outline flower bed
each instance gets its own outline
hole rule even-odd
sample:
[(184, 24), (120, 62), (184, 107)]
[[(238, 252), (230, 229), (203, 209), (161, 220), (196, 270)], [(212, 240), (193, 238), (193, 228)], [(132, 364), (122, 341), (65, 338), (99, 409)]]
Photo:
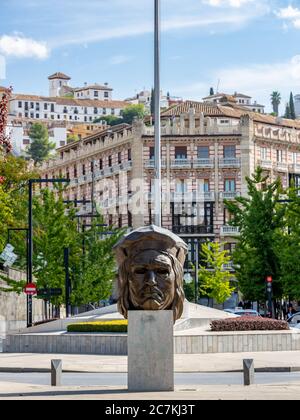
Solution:
[(243, 331), (266, 330), (288, 330), (289, 326), (286, 321), (276, 320), (267, 318), (247, 316), (242, 316), (242, 317), (222, 319), (223, 320), (215, 320), (211, 322), (211, 331)]
[(127, 320), (118, 320), (114, 321), (101, 321), (89, 322), (73, 324), (68, 325), (67, 330), (69, 332), (127, 332), (128, 322)]

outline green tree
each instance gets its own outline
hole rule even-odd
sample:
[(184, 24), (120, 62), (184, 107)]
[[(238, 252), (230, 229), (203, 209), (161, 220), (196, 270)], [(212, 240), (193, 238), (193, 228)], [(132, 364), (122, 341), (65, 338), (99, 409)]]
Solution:
[(150, 111), (152, 117), (154, 117), (155, 111), (155, 92), (153, 87), (151, 90), (151, 96)]
[(120, 229), (112, 227), (104, 226), (104, 220), (102, 215), (98, 215), (98, 217), (94, 218), (91, 227), (83, 233), (84, 253), (80, 266), (75, 267), (74, 284), (73, 286), (72, 301), (74, 305), (90, 304), (94, 304), (111, 296), (115, 279), (117, 274), (117, 269), (114, 255), (112, 251), (113, 247), (125, 232), (124, 229)]
[(104, 121), (110, 126), (113, 126), (121, 124), (124, 122), (123, 118), (118, 117), (111, 115), (107, 115), (109, 116), (105, 116), (97, 118), (94, 121), (95, 124)]
[(134, 119), (136, 118), (138, 119), (142, 119), (144, 118), (146, 114), (145, 109), (143, 104), (138, 104), (140, 105), (130, 105), (122, 110), (121, 114), (123, 118), (123, 122), (131, 125), (132, 124)]
[(7, 235), (7, 230), (10, 225), (12, 225), (13, 219), (13, 210), (11, 201), (8, 193), (4, 191), (2, 184), (0, 182), (0, 253), (1, 253), (4, 247), (6, 241)]
[(40, 163), (48, 157), (51, 151), (55, 149), (55, 144), (50, 142), (49, 141), (49, 137), (47, 127), (40, 123), (36, 123), (32, 125), (30, 130), (29, 135), (31, 142), (27, 152), (29, 156), (33, 159), (35, 163)]
[(289, 104), (291, 119), (295, 120), (296, 118), (295, 108), (294, 101), (293, 93), (291, 91), (290, 95)]
[(214, 90), (212, 86), (210, 89), (210, 96), (214, 95)]
[(218, 303), (223, 303), (228, 298), (229, 298), (234, 289), (230, 284), (232, 274), (223, 267), (230, 262), (231, 258), (227, 250), (223, 250), (220, 248), (224, 245), (216, 242), (209, 242), (202, 245), (201, 256), (204, 265), (200, 264), (199, 275), (199, 290), (202, 295), (212, 298)]
[(287, 103), (286, 106), (284, 117), (284, 118), (291, 119), (291, 111), (289, 103)]
[(288, 201), (286, 215), (286, 227), (278, 232), (277, 249), (277, 255), (280, 260), (280, 264), (281, 268), (280, 273), (283, 291), (283, 295), (287, 298), (291, 299), (300, 300), (300, 263), (299, 265), (300, 257), (300, 197), (297, 189), (291, 187), (288, 192)]
[(282, 296), (282, 289), (280, 279), (280, 261), (276, 252), (276, 242), (278, 229), (282, 229), (284, 225), (285, 206), (279, 205), (278, 201), (282, 190), (280, 178), (273, 182), (268, 182), (268, 176), (264, 176), (262, 168), (258, 168), (252, 178), (246, 177), (248, 189), (248, 197), (239, 197), (232, 201), (225, 200), (225, 205), (233, 216), (232, 225), (239, 227), (240, 233), (237, 245), (233, 254), (233, 258), (239, 287), (245, 299), (255, 301), (265, 301), (265, 280), (267, 276), (273, 276), (273, 290), (275, 298)]
[(7, 153), (11, 152), (12, 148), (12, 146), (8, 135), (6, 130), (7, 126), (7, 125), (9, 102), (11, 98), (12, 92), (12, 88), (8, 88), (5, 92), (0, 99), (0, 157), (7, 154)]
[(190, 302), (195, 302), (195, 289), (194, 282), (188, 283), (184, 281), (183, 286), (184, 292), (185, 294), (185, 298)]
[(281, 96), (279, 92), (277, 91), (273, 91), (271, 95), (271, 102), (273, 109), (274, 112), (277, 116), (279, 113), (279, 106), (281, 102)]

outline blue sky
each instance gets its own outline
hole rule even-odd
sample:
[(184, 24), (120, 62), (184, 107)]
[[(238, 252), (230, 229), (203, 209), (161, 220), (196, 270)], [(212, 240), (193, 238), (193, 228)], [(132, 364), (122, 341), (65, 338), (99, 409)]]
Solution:
[[(0, 54), (6, 63), (6, 78), (0, 73), (0, 85), (13, 85), (15, 92), (48, 95), (48, 75), (60, 70), (72, 77), (71, 86), (82, 86), (84, 82), (109, 83), (114, 89), (114, 99), (123, 99), (146, 87), (151, 88), (153, 81), (153, 0), (1, 0)], [(162, 88), (175, 96), (198, 100), (207, 95), (211, 85), (216, 89), (219, 82), (219, 91), (231, 93), (237, 91), (252, 95), (260, 103), (265, 103), (270, 111), (269, 97), (272, 90), (280, 90), (282, 98), (282, 112), (291, 90), (295, 94), (300, 92), (300, 0), (162, 0)]]

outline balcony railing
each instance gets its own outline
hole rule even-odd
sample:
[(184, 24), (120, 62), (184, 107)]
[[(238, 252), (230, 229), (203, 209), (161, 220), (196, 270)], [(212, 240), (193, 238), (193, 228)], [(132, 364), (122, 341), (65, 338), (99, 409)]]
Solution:
[(270, 160), (259, 160), (259, 162), (258, 162), (260, 167), (264, 169), (272, 169), (272, 161)]
[(233, 262), (231, 260), (230, 262), (226, 264), (222, 264), (224, 265), (222, 266), (223, 270), (230, 271), (235, 271)]
[(220, 158), (219, 161), (219, 167), (222, 168), (238, 168), (241, 166), (241, 162), (240, 158)]
[(235, 236), (240, 235), (239, 227), (233, 226), (229, 226), (225, 225), (221, 227), (220, 235), (223, 236)]
[[(144, 163), (145, 168), (150, 169), (154, 169), (155, 167), (155, 160), (153, 159), (152, 159), (145, 161), (145, 165)], [(162, 168), (165, 168), (166, 166), (166, 160), (164, 159), (163, 158), (161, 162)]]
[(189, 159), (184, 158), (182, 159), (175, 159), (171, 161), (171, 168), (191, 168), (192, 164), (192, 161)]
[(207, 192), (193, 192), (193, 201), (197, 202), (210, 201), (215, 201), (215, 192), (211, 191)]
[(204, 234), (202, 235), (209, 234), (213, 234), (214, 230), (213, 226), (209, 225), (205, 226), (206, 225), (184, 225), (180, 226), (174, 226), (172, 227), (172, 231), (177, 234)]
[(193, 162), (193, 167), (196, 168), (213, 168), (214, 166), (214, 159), (209, 159), (209, 158), (207, 159), (194, 159)]
[(275, 165), (275, 169), (277, 170), (286, 172), (288, 170), (288, 166), (287, 163), (281, 162), (276, 162)]
[(289, 172), (294, 173), (300, 174), (300, 164), (290, 164), (289, 167)]
[(220, 199), (235, 199), (235, 198), (240, 196), (241, 194), (240, 192), (234, 191), (222, 191), (224, 192), (220, 192)]

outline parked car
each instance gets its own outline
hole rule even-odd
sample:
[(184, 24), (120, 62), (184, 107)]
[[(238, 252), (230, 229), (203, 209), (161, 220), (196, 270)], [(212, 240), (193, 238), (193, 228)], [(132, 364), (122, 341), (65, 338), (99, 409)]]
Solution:
[(224, 312), (233, 313), (235, 312), (235, 309), (224, 309)]
[(287, 321), (289, 324), (296, 324), (300, 323), (300, 312), (297, 312), (290, 317)]
[(248, 309), (240, 309), (235, 311), (234, 310), (234, 314), (242, 316), (256, 316), (260, 317), (261, 316), (256, 310)]

